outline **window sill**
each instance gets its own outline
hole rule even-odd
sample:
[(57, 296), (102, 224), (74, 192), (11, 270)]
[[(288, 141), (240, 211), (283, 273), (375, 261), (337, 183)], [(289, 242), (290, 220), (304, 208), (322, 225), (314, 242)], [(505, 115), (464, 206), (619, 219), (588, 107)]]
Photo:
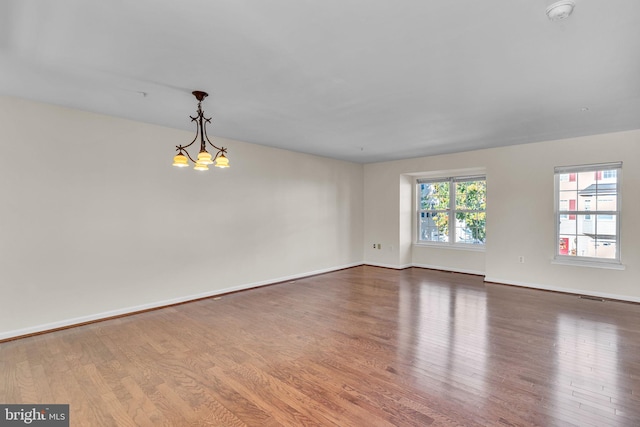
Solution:
[(596, 268), (604, 269), (621, 270), (625, 270), (626, 268), (625, 264), (610, 262), (612, 263), (606, 262), (588, 261), (568, 259), (552, 259), (551, 263), (557, 265), (563, 265), (583, 267)]
[(457, 250), (479, 252), (485, 252), (485, 245), (456, 244), (451, 244), (445, 243), (441, 244), (433, 243), (414, 243), (413, 246), (416, 247), (438, 249), (444, 249)]

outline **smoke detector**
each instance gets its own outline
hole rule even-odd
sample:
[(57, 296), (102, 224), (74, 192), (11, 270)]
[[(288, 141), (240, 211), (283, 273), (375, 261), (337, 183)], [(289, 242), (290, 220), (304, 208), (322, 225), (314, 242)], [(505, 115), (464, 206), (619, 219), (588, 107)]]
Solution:
[(557, 2), (556, 2), (547, 7), (546, 14), (551, 21), (557, 21), (566, 19), (570, 16), (575, 6), (575, 2), (571, 0), (562, 0)]

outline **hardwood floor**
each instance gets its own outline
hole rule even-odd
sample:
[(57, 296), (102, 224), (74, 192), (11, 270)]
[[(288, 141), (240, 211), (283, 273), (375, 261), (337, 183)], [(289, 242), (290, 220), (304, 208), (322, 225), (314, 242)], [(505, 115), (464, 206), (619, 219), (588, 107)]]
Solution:
[(480, 277), (413, 268), (400, 271), (364, 266), (332, 273), (200, 301), (0, 344), (0, 403), (69, 403), (71, 426), (429, 426), (640, 426), (640, 305), (621, 302), (588, 300), (569, 295), (484, 283)]

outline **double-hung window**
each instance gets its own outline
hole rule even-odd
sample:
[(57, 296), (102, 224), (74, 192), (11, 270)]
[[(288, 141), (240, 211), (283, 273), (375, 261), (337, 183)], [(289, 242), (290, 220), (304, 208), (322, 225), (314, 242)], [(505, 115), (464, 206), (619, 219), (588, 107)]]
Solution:
[(620, 264), (620, 226), (621, 208), (620, 191), (622, 162), (611, 163), (577, 166), (555, 167), (555, 176), (556, 260), (565, 262), (599, 263)]
[(468, 176), (466, 177), (454, 177), (431, 179), (421, 179), (417, 181), (418, 210), (417, 215), (418, 243), (450, 244), (471, 245), (484, 245), (486, 237), (485, 225), (486, 221), (486, 176)]

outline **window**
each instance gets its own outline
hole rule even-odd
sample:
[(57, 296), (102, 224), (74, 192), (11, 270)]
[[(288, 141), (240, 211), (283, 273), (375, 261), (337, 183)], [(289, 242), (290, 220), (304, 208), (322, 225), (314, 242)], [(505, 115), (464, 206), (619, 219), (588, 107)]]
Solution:
[(418, 243), (454, 244), (471, 245), (484, 245), (486, 236), (485, 228), (486, 218), (486, 180), (484, 176), (473, 176), (471, 177), (456, 177), (433, 179), (419, 179), (417, 184), (418, 202)]
[(562, 167), (555, 167), (555, 213), (557, 225), (556, 232), (556, 260), (569, 261), (605, 263), (620, 263), (620, 182), (622, 162), (604, 164)]

